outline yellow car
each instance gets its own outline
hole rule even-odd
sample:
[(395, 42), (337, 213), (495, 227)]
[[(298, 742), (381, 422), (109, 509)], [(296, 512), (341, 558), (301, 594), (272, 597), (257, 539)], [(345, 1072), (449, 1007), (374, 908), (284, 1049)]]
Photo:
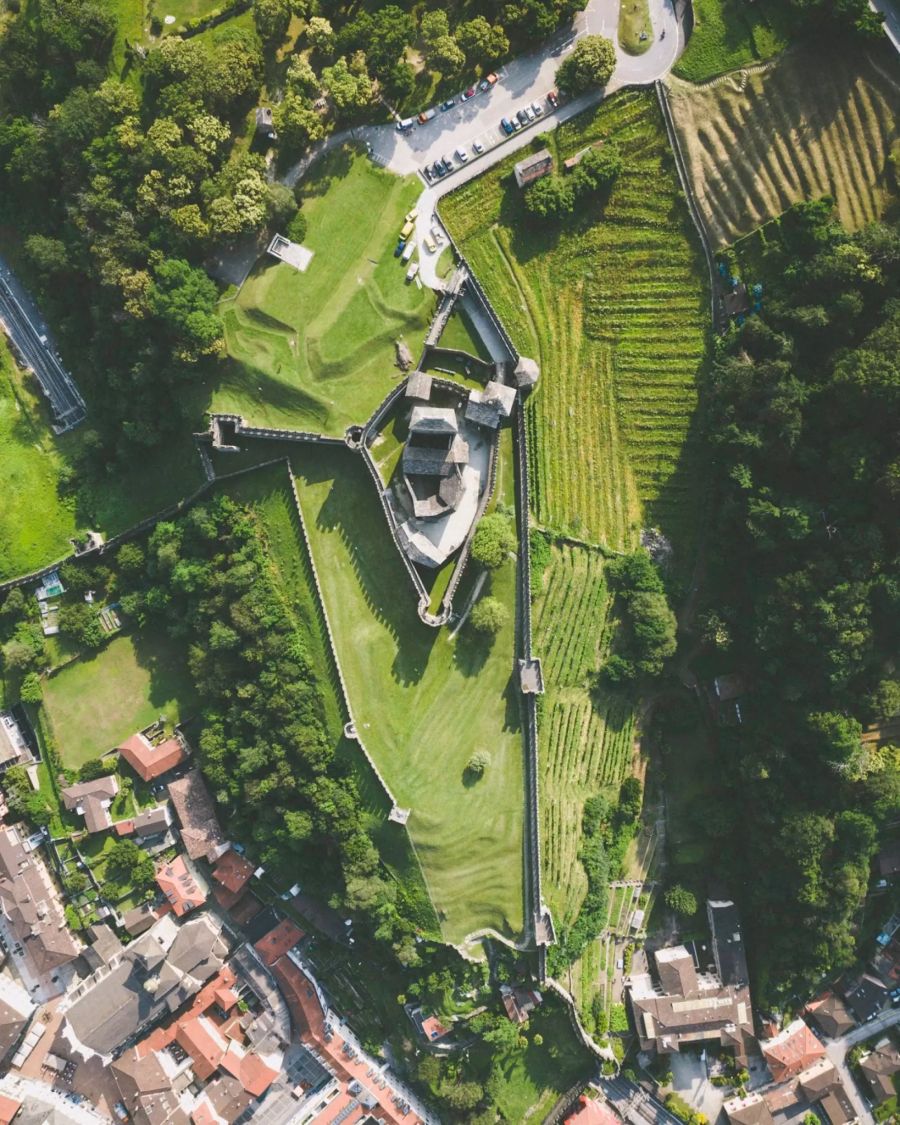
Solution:
[(415, 222), (418, 216), (418, 208), (413, 208), (406, 214), (405, 218), (407, 222)]
[(408, 220), (400, 231), (400, 238), (403, 240), (407, 240), (414, 231), (414, 221)]

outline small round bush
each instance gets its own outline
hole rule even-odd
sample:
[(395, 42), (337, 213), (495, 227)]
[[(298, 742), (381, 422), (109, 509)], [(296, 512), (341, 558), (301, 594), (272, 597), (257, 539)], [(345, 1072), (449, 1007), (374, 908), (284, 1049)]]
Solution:
[(470, 623), (477, 632), (487, 635), (493, 636), (499, 633), (508, 620), (508, 611), (496, 598), (488, 597), (481, 600), (473, 609), (470, 616)]

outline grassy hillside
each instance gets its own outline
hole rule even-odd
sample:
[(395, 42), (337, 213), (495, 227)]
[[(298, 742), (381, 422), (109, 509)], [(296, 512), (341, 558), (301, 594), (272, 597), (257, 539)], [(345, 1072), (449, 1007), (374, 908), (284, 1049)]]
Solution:
[(853, 231), (882, 214), (892, 194), (887, 159), (900, 131), (900, 75), (891, 49), (863, 51), (850, 43), (838, 50), (826, 53), (822, 47), (789, 53), (763, 73), (750, 76), (743, 88), (729, 81), (701, 90), (670, 79), (672, 110), (709, 231), (718, 245), (730, 244), (796, 202), (828, 194), (834, 197), (842, 224)]
[(25, 386), (8, 350), (5, 338), (0, 334), (0, 509), (0, 579), (28, 572), (66, 554), (71, 550), (68, 539), (76, 533), (76, 519), (73, 501), (68, 502), (59, 496), (59, 484), (64, 465), (47, 418), (42, 415), (37, 396)]
[(304, 274), (265, 255), (238, 294), (221, 303), (227, 349), (232, 362), (212, 398), (212, 409), (239, 412), (257, 424), (290, 427), (339, 434), (352, 422), (363, 422), (398, 379), (393, 342), (402, 336), (417, 356), (434, 306), (431, 291), (405, 281), (405, 267), (392, 255), (400, 230), (422, 187), (413, 177), (400, 178), (373, 165), (366, 156), (345, 147), (326, 156), (305, 179), (303, 209), (309, 220), (305, 244), (315, 255)]
[(674, 74), (692, 82), (702, 82), (731, 70), (770, 58), (780, 52), (787, 44), (789, 33), (789, 18), (784, 6), (776, 0), (756, 0), (751, 5), (740, 0), (693, 0), (694, 27), (684, 53), (675, 65)]
[[(293, 455), (298, 489), (329, 616), (359, 732), (401, 805), (413, 809), (408, 824), (446, 940), (457, 942), (475, 930), (490, 926), (509, 936), (520, 936), (523, 924), (523, 755), (518, 702), (512, 686), (515, 570), (511, 560), (491, 577), (491, 592), (508, 606), (510, 621), (487, 649), (463, 630), (454, 641), (445, 630), (428, 629), (416, 616), (415, 599), (362, 463), (347, 451), (318, 449)], [(492, 760), (483, 778), (473, 784), (463, 776), (468, 759), (480, 748), (489, 751)]]
[(558, 162), (599, 138), (612, 137), (620, 144), (626, 164), (607, 201), (588, 204), (566, 223), (538, 225), (526, 212), (511, 176), (515, 156), (454, 192), (442, 202), (442, 213), (522, 352), (539, 358), (543, 377), (531, 404), (533, 502), (539, 522), (618, 548), (635, 543), (642, 525), (658, 525), (676, 541), (676, 553), (683, 563), (690, 558), (701, 485), (692, 433), (697, 396), (697, 377), (706, 359), (707, 298), (700, 261), (672, 166), (656, 100), (648, 93), (628, 90), (545, 136)]
[(577, 914), (588, 885), (578, 860), (582, 840), (581, 821), (584, 799), (606, 786), (617, 786), (632, 771), (633, 717), (630, 700), (605, 691), (589, 692), (588, 676), (597, 666), (611, 635), (610, 599), (603, 577), (603, 559), (599, 553), (578, 547), (555, 545), (534, 610), (534, 649), (541, 655), (547, 691), (541, 725), (541, 758), (542, 836), (545, 888), (558, 925), (571, 924)]

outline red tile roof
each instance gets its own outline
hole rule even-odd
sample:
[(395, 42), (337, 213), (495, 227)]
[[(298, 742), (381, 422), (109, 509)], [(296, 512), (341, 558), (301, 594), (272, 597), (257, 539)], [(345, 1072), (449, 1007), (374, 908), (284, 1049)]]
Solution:
[(759, 1044), (775, 1082), (779, 1083), (799, 1074), (817, 1060), (825, 1056), (825, 1049), (805, 1022), (801, 1019), (796, 1019), (776, 1036)]
[(579, 1100), (579, 1107), (565, 1119), (566, 1123), (577, 1123), (577, 1125), (621, 1125), (620, 1119), (607, 1103), (598, 1100), (586, 1098), (583, 1094)]
[(225, 1013), (229, 1012), (233, 1006), (237, 1003), (239, 998), (232, 988), (228, 987), (217, 988), (215, 995), (215, 1000)]
[(205, 985), (193, 999), (190, 1008), (168, 1024), (157, 1027), (135, 1046), (139, 1059), (154, 1050), (162, 1050), (175, 1040), (178, 1024), (190, 1020), (203, 1014), (216, 1002), (216, 994), (222, 990), (229, 989), (237, 982), (234, 971), (227, 965), (221, 968), (216, 976)]
[(255, 948), (267, 966), (271, 966), (298, 943), (305, 934), (290, 919), (285, 919), (256, 943)]
[(222, 885), (226, 890), (236, 894), (242, 890), (251, 877), (255, 869), (253, 864), (233, 850), (229, 850), (217, 861), (212, 873), (214, 879)]
[(191, 1119), (192, 1125), (220, 1125), (222, 1118), (213, 1110), (208, 1101), (204, 1099), (203, 1101), (199, 1102), (191, 1112)]
[(6, 1095), (0, 1094), (0, 1125), (10, 1125), (23, 1103), (19, 1100)]
[(236, 1077), (244, 1089), (254, 1097), (260, 1097), (278, 1077), (278, 1072), (266, 1065), (259, 1055), (246, 1051), (232, 1040), (229, 1044), (227, 1051), (220, 1061), (221, 1068)]
[(422, 1019), (421, 1024), (422, 1031), (428, 1041), (435, 1041), (449, 1034), (449, 1029), (443, 1026), (435, 1016), (431, 1015)]
[(119, 836), (126, 836), (131, 835), (134, 831), (134, 821), (131, 819), (120, 821), (115, 823), (113, 827)]
[(206, 1081), (216, 1072), (228, 1046), (215, 1026), (206, 1016), (199, 1016), (192, 1019), (180, 1021), (177, 1026), (175, 1040), (191, 1057), (195, 1074), (200, 1081)]
[(144, 781), (148, 782), (174, 768), (187, 758), (181, 741), (173, 736), (154, 747), (141, 733), (136, 733), (123, 742), (118, 748), (120, 754)]
[(182, 916), (206, 901), (206, 896), (187, 867), (184, 857), (180, 855), (173, 860), (157, 869), (156, 880), (176, 916)]

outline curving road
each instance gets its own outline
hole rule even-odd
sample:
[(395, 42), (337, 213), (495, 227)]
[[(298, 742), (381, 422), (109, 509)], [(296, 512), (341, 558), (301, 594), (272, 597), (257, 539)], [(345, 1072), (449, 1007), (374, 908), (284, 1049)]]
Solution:
[[(655, 40), (641, 56), (629, 56), (618, 45), (619, 0), (590, 0), (586, 9), (576, 15), (573, 26), (542, 46), (540, 50), (517, 58), (498, 70), (499, 81), (492, 89), (457, 104), (425, 125), (416, 125), (407, 133), (400, 133), (391, 125), (366, 126), (333, 134), (284, 175), (284, 182), (293, 187), (319, 155), (351, 139), (367, 143), (373, 161), (399, 174), (420, 173), (422, 168), (447, 155), (455, 165), (453, 173), (425, 188), (418, 204), (417, 230), (421, 282), (433, 288), (442, 288), (434, 268), (439, 252), (432, 256), (423, 244), (436, 222), (435, 209), (439, 197), (529, 143), (536, 132), (546, 131), (625, 85), (649, 85), (669, 72), (684, 47), (684, 34), (673, 0), (648, 0)], [(545, 99), (548, 91), (554, 88), (556, 69), (583, 34), (603, 34), (616, 45), (617, 64), (608, 86), (573, 99), (554, 112)], [(537, 101), (545, 111), (533, 124), (507, 139), (500, 126), (501, 118), (513, 118), (517, 110)], [(453, 155), (460, 146), (470, 155), (463, 164)], [(484, 153), (476, 157), (471, 148), (476, 139), (484, 146)]]

